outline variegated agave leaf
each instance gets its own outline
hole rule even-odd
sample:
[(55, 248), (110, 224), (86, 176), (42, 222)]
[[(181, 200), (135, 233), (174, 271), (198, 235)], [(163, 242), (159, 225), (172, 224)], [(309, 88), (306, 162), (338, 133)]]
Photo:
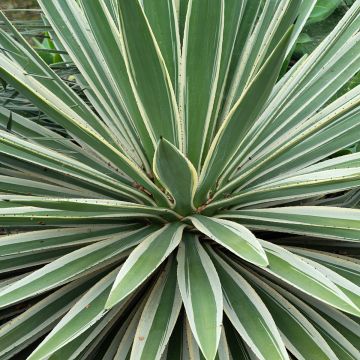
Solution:
[[(360, 152), (332, 158), (333, 154), (360, 141), (360, 85), (335, 100), (334, 96), (360, 68), (360, 0), (356, 0), (341, 20), (313, 52), (285, 71), (283, 66), (317, 1), (313, 0), (38, 0), (43, 20), (28, 27), (8, 20), (4, 14), (0, 14), (0, 76), (3, 86), (0, 110), (0, 226), (4, 233), (0, 238), (0, 359), (103, 359), (158, 360), (191, 359), (330, 360), (359, 359), (360, 274), (359, 253), (360, 231)], [(49, 65), (28, 38), (36, 30), (46, 31), (53, 45), (48, 51), (62, 61)]]

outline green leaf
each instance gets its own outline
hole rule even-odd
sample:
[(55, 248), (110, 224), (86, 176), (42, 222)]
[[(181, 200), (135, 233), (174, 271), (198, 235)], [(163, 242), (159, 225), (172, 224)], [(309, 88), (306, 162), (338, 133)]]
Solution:
[(257, 153), (254, 159), (246, 166), (242, 170), (242, 174), (233, 174), (234, 179), (221, 189), (221, 193), (230, 192), (234, 189), (257, 185), (282, 175), (296, 175), (295, 170), (302, 169), (306, 170), (306, 166), (317, 163), (337, 151), (358, 141), (358, 134), (359, 124), (357, 120), (359, 112), (358, 105), (360, 102), (360, 86), (351, 91), (309, 118), (304, 122), (285, 133), (274, 142), (271, 147), (262, 152)]
[(311, 24), (320, 22), (324, 20), (333, 13), (343, 0), (317, 0), (317, 2), (307, 22), (307, 24)]
[[(72, 250), (77, 249), (76, 247), (70, 250), (69, 248), (51, 250), (33, 254), (32, 253), (22, 254), (17, 254), (5, 256), (0, 258), (0, 273), (6, 273), (10, 274), (14, 271), (27, 271), (32, 268), (47, 264), (57, 259), (67, 255)], [(29, 275), (28, 273), (25, 275)]]
[[(198, 345), (197, 344), (193, 334), (190, 327), (189, 322), (185, 318), (183, 333), (184, 331), (183, 353), (183, 357), (185, 358), (203, 360), (205, 359)], [(219, 344), (215, 360), (230, 360), (230, 355), (225, 332), (222, 327)], [(172, 358), (167, 358), (170, 359)]]
[[(80, 30), (88, 40), (88, 43), (94, 47), (98, 46), (99, 50), (95, 59), (91, 59), (96, 65), (97, 76), (104, 74), (108, 80), (109, 85), (104, 89), (113, 96), (116, 106), (115, 111), (120, 113), (122, 121), (115, 121), (116, 116), (109, 116), (108, 125), (120, 139), (124, 138), (123, 142), (123, 147), (127, 154), (134, 153), (138, 155), (147, 169), (149, 171), (149, 161), (152, 157), (154, 149), (153, 144), (145, 127), (134, 96), (129, 78), (127, 73), (125, 61), (123, 57), (123, 50), (120, 41), (120, 33), (117, 25), (114, 21), (118, 22), (118, 19), (113, 19), (109, 10), (107, 9), (104, 1), (94, 0), (86, 1), (80, 0), (80, 4), (86, 18), (82, 18), (80, 9), (78, 9), (77, 20)], [(75, 10), (69, 2), (69, 10), (65, 0), (61, 5), (66, 14)], [(83, 64), (87, 61), (81, 58), (77, 55), (77, 60)], [(142, 142), (137, 138), (136, 129), (141, 135)], [(144, 160), (143, 150), (147, 156)], [(96, 57), (99, 57), (98, 63), (96, 63)], [(68, 18), (75, 15), (69, 14)], [(96, 45), (91, 36), (93, 35)], [(67, 46), (74, 46), (71, 43)], [(118, 17), (119, 13), (115, 15)]]
[(189, 218), (197, 229), (238, 256), (256, 265), (261, 267), (269, 265), (266, 256), (266, 255), (259, 242), (256, 238), (248, 229), (241, 225), (231, 221), (206, 217), (201, 215), (194, 215)]
[(93, 284), (97, 277), (84, 277), (86, 278), (75, 281), (52, 293), (15, 318), (5, 326), (1, 327), (0, 332), (0, 356), (5, 359), (13, 357), (25, 347), (39, 338), (56, 324), (61, 316), (64, 316), (82, 294)]
[(218, 75), (217, 87), (214, 99), (214, 103), (210, 120), (208, 135), (206, 139), (205, 148), (203, 152), (203, 158), (204, 158), (208, 150), (215, 135), (216, 129), (220, 124), (219, 118), (220, 118), (223, 102), (226, 95), (226, 88), (227, 84), (231, 79), (231, 62), (233, 58), (237, 58), (241, 51), (238, 47), (237, 42), (237, 37), (244, 34), (244, 28), (239, 29), (245, 18), (245, 9), (247, 5), (251, 7), (251, 4), (244, 0), (226, 0), (224, 3), (224, 12), (222, 48), (221, 50), (219, 76)]
[(335, 355), (325, 340), (312, 324), (306, 318), (300, 311), (276, 291), (267, 283), (263, 281), (258, 277), (242, 268), (241, 270), (244, 276), (247, 278), (258, 294), (271, 314), (286, 346), (289, 350), (296, 358), (304, 360), (313, 358), (321, 360), (336, 359)]
[(274, 288), (297, 307), (307, 318), (314, 326), (319, 332), (326, 341), (336, 355), (335, 359), (355, 360), (359, 357), (360, 353), (350, 342), (347, 338), (329, 323), (326, 319), (322, 317), (320, 313), (301, 300), (297, 297), (282, 288), (278, 286), (274, 285)]
[(225, 0), (211, 0), (197, 1), (190, 0), (188, 3), (184, 33), (180, 74), (180, 110), (186, 126), (186, 154), (197, 170), (200, 168), (204, 149), (205, 143), (209, 135), (211, 117), (216, 99), (216, 93), (219, 76), (221, 60), (224, 25), (224, 14)]
[(269, 262), (269, 267), (262, 270), (266, 272), (312, 296), (328, 304), (354, 315), (359, 316), (360, 311), (354, 303), (329, 279), (314, 267), (308, 264), (299, 257), (281, 247), (266, 241), (260, 241), (267, 255)]
[(71, 195), (75, 197), (82, 197), (82, 192), (67, 188), (64, 188), (59, 186), (31, 180), (18, 178), (14, 178), (13, 176), (0, 176), (0, 188), (3, 192), (7, 193), (22, 194), (27, 195), (29, 194), (39, 196), (37, 195), (54, 196), (65, 197)]
[(120, 329), (120, 330), (125, 330), (121, 339), (120, 343), (117, 344), (117, 350), (114, 359), (119, 359), (123, 358), (127, 360), (130, 360), (131, 349), (138, 324), (143, 310), (146, 302), (146, 297), (141, 301), (130, 315), (131, 320), (126, 329)]
[(336, 272), (328, 268), (327, 267), (307, 258), (302, 257), (302, 260), (315, 268), (323, 274), (339, 288), (353, 303), (355, 305), (360, 309), (360, 287), (346, 278), (340, 275)]
[[(215, 138), (206, 157), (199, 181), (199, 189), (196, 198), (195, 204), (200, 205), (205, 200), (208, 193), (214, 185), (219, 176), (225, 169), (241, 143), (241, 141), (259, 114), (266, 102), (279, 73), (292, 29), (291, 27), (283, 37), (253, 80), (236, 103), (224, 121)], [(239, 122), (239, 118), (244, 120)]]
[[(16, 88), (43, 111), (61, 125), (66, 127), (69, 132), (73, 134), (81, 141), (92, 147), (94, 151), (98, 153), (98, 156), (111, 164), (122, 172), (124, 172), (134, 180), (141, 184), (161, 200), (165, 200), (164, 196), (161, 192), (150, 180), (138, 165), (127, 157), (120, 151), (109, 143), (80, 118), (75, 114), (73, 110), (37, 81), (35, 77), (29, 76), (20, 68), (16, 66), (0, 54), (0, 75), (9, 81)], [(6, 136), (2, 131), (1, 140)]]
[[(143, 307), (143, 303), (139, 306), (141, 307), (133, 309), (131, 312), (130, 310), (128, 315), (114, 335), (111, 342), (108, 347), (103, 357), (103, 360), (114, 360), (120, 343), (121, 343), (128, 329), (131, 328), (132, 332), (132, 337), (135, 337), (136, 326), (139, 320)], [(129, 355), (129, 348), (127, 351), (127, 355)]]
[[(55, 198), (29, 196), (15, 195), (0, 195), (0, 200), (6, 201), (8, 205), (15, 205), (20, 204), (32, 207), (38, 207), (40, 211), (46, 209), (57, 210), (64, 211), (64, 215), (66, 215), (65, 211), (69, 211), (68, 213), (76, 214), (78, 211), (80, 216), (82, 212), (98, 214), (111, 214), (128, 217), (147, 217), (147, 216), (161, 219), (160, 215), (162, 215), (170, 220), (179, 219), (179, 215), (178, 215), (169, 209), (158, 207), (152, 207), (129, 202), (112, 200), (100, 199)], [(35, 208), (33, 213), (36, 213)]]
[(172, 83), (175, 94), (178, 94), (178, 84), (180, 60), (180, 44), (179, 27), (174, 0), (159, 0), (155, 2), (152, 0), (142, 0), (142, 2), (145, 14), (159, 47)]
[(291, 247), (291, 251), (297, 254), (315, 261), (321, 264), (334, 271), (340, 275), (346, 278), (356, 285), (360, 286), (360, 272), (359, 263), (356, 259), (337, 254), (332, 254), (320, 251), (314, 250), (308, 250), (300, 248)]
[(185, 215), (195, 210), (193, 203), (193, 199), (198, 180), (196, 170), (189, 160), (174, 146), (165, 139), (161, 139), (159, 142), (155, 153), (153, 166), (155, 174), (165, 188), (174, 198), (174, 203), (173, 208), (181, 214)]
[(178, 222), (166, 225), (159, 230), (150, 234), (133, 250), (121, 269), (115, 281), (106, 305), (108, 309), (112, 307), (127, 296), (145, 281), (164, 261), (178, 245), (181, 240), (183, 229), (186, 226)]
[[(254, 8), (249, 7), (249, 11), (257, 11), (249, 18), (254, 21), (253, 28), (247, 33), (238, 36), (247, 36), (242, 52), (239, 52), (237, 65), (225, 103), (223, 114), (224, 117), (228, 115), (231, 109), (246, 90), (251, 81), (253, 80), (290, 26), (295, 22), (301, 1), (295, 0), (290, 2), (285, 0), (258, 2), (253, 3)], [(290, 35), (290, 39), (295, 35)]]
[(180, 243), (177, 257), (178, 265), (177, 275), (179, 287), (190, 326), (197, 343), (206, 359), (211, 360), (215, 358), (219, 343), (221, 331), (222, 313), (222, 296), (221, 285), (215, 269), (209, 257), (201, 245), (196, 235), (189, 233), (185, 233), (183, 242)]
[[(355, 167), (350, 167), (346, 169), (341, 167), (332, 169), (315, 171), (311, 172), (309, 168), (303, 172), (299, 172), (284, 178), (277, 180), (271, 180), (267, 183), (262, 184), (245, 190), (239, 191), (234, 195), (224, 199), (212, 202), (208, 209), (234, 205), (238, 208), (247, 207), (252, 205), (265, 204), (279, 204), (291, 202), (302, 199), (334, 193), (358, 187), (360, 176), (360, 166), (358, 165)], [(309, 170), (309, 173), (305, 172)]]
[(240, 360), (251, 360), (255, 359), (255, 356), (251, 349), (244, 342), (236, 330), (232, 325), (229, 319), (226, 316), (224, 319), (224, 326), (225, 326), (230, 353), (233, 359), (236, 358)]
[(166, 349), (166, 357), (164, 353), (164, 358), (169, 359), (178, 360), (182, 360), (183, 358), (184, 352), (185, 350), (183, 346), (185, 340), (184, 337), (184, 332), (183, 325), (185, 318), (184, 313), (185, 312), (181, 311), (168, 343), (168, 345)]
[(263, 360), (270, 359), (289, 359), (285, 347), (278, 332), (275, 324), (269, 312), (256, 293), (243, 277), (240, 275), (208, 247), (210, 253), (220, 278), (224, 296), (224, 311), (237, 331), (259, 359)]
[[(13, 37), (0, 30), (0, 40), (2, 45), (6, 50), (10, 51), (11, 57), (16, 63), (29, 73), (38, 74), (37, 80), (40, 83), (52, 92), (53, 92), (69, 106), (80, 116), (87, 119), (87, 122), (101, 135), (107, 139), (111, 139), (111, 134), (102, 122), (78, 95), (70, 89), (67, 85), (56, 73), (56, 72), (44, 63), (38, 53), (33, 49), (29, 43), (20, 33), (12, 23), (0, 12), (0, 18), (6, 25)], [(33, 125), (36, 127), (42, 127), (35, 124)]]
[(326, 239), (333, 239), (347, 241), (360, 241), (360, 210), (356, 209), (346, 209), (333, 207), (317, 206), (316, 207), (310, 206), (292, 207), (287, 207), (247, 210), (225, 211), (219, 216), (238, 221), (245, 226), (255, 230), (266, 230), (314, 236)]
[[(243, 183), (244, 178), (249, 179), (254, 171), (258, 169), (261, 163), (265, 163), (272, 159), (268, 155), (279, 141), (284, 145), (289, 144), (289, 132), (297, 129), (301, 134), (304, 130), (301, 125), (306, 123), (309, 116), (316, 116), (316, 112), (330, 99), (334, 92), (346, 83), (360, 67), (360, 57), (353, 55), (358, 54), (359, 42), (355, 40), (357, 30), (360, 24), (360, 20), (358, 16), (360, 9), (355, 3), (339, 22), (334, 29), (312, 54), (308, 56), (295, 73), (284, 82), (280, 88), (276, 89), (276, 93), (268, 103), (255, 125), (248, 133), (241, 148), (237, 154), (237, 158), (232, 167), (233, 171), (241, 164), (248, 163), (252, 167), (246, 172), (243, 165), (241, 169), (241, 175), (237, 174), (237, 183)], [(255, 155), (256, 161), (246, 161)]]
[(180, 293), (177, 285), (176, 274), (176, 267), (174, 259), (169, 259), (169, 263), (156, 282), (151, 292), (141, 316), (134, 339), (134, 343), (132, 347), (131, 359), (160, 359), (164, 351), (179, 315), (182, 304)]
[(313, 9), (317, 2), (317, 0), (312, 0), (308, 1), (302, 1), (299, 8), (299, 14), (295, 22), (294, 30), (292, 35), (292, 39), (290, 41), (288, 49), (288, 57), (291, 56), (291, 52), (294, 46), (298, 41), (298, 39), (303, 35), (307, 35), (301, 31), (303, 30), (303, 29)]
[(0, 130), (0, 153), (14, 157), (23, 161), (53, 170), (58, 173), (54, 176), (59, 182), (59, 173), (63, 176), (67, 177), (70, 185), (73, 178), (80, 181), (83, 187), (87, 188), (86, 183), (89, 183), (95, 187), (95, 191), (101, 194), (110, 192), (114, 198), (116, 193), (122, 198), (125, 197), (129, 199), (138, 199), (142, 202), (148, 203), (147, 196), (125, 183), (113, 179), (106, 174), (102, 173), (95, 169), (65, 154), (42, 145), (34, 144), (19, 137)]
[[(86, 156), (82, 156), (80, 147), (76, 146), (71, 142), (65, 140), (61, 135), (56, 132), (51, 130), (48, 128), (36, 123), (30, 119), (29, 119), (9, 110), (4, 107), (0, 106), (0, 124), (5, 128), (9, 120), (10, 114), (12, 118), (12, 133), (28, 139), (31, 138), (36, 143), (57, 151), (63, 153), (72, 152), (72, 156), (78, 159), (79, 157), (85, 163), (90, 160)], [(94, 165), (99, 163), (93, 161), (90, 163)]]
[[(81, 73), (78, 79), (80, 83), (86, 90), (86, 94), (106, 124), (105, 128), (110, 135), (113, 143), (119, 145), (122, 150), (131, 154), (139, 166), (143, 165), (148, 168), (147, 161), (144, 157), (140, 143), (136, 137), (133, 122), (141, 120), (141, 116), (137, 107), (126, 72), (126, 68), (119, 50), (119, 37), (117, 32), (114, 41), (111, 15), (105, 9), (104, 1), (92, 1), (92, 9), (100, 16), (92, 18), (90, 13), (80, 8), (79, 3), (67, 0), (61, 1), (56, 0), (50, 3), (45, 1), (38, 1), (47, 19), (55, 31), (58, 44), (70, 55), (68, 60), (73, 61)], [(148, 144), (147, 137), (143, 137), (143, 143), (148, 152)], [(118, 71), (114, 70), (113, 58), (117, 59)], [(106, 39), (103, 38), (101, 30), (105, 31)], [(112, 56), (109, 57), (109, 46), (112, 50)], [(70, 34), (77, 33), (76, 37)], [(91, 23), (87, 22), (90, 17)], [(102, 22), (100, 27), (98, 21)], [(121, 89), (118, 88), (121, 83)]]
[[(341, 334), (349, 340), (358, 351), (360, 351), (360, 324), (356, 318), (352, 318), (348, 315), (330, 306), (327, 306), (322, 302), (304, 294), (302, 294), (298, 297), (303, 300), (302, 304), (306, 303), (310, 305), (314, 310)], [(295, 293), (296, 296), (300, 294)], [(316, 322), (314, 325), (316, 326)]]
[(138, 0), (129, 2), (120, 1), (118, 5), (119, 9), (121, 43), (123, 48), (125, 61), (133, 91), (146, 127), (155, 146), (161, 137), (166, 138), (173, 144), (183, 148), (183, 128), (179, 117), (174, 90), (172, 87), (171, 80), (165, 62), (158, 44)]
[(61, 257), (47, 265), (35, 271), (7, 287), (0, 290), (0, 306), (5, 307), (49, 290), (75, 279), (85, 274), (93, 272), (117, 261), (128, 255), (130, 249), (136, 245), (146, 236), (154, 231), (154, 227), (149, 227), (139, 230), (129, 235), (127, 233), (114, 235), (112, 238), (87, 246)]
[(108, 239), (115, 234), (129, 232), (138, 228), (138, 225), (122, 225), (124, 226), (98, 227), (94, 226), (65, 229), (55, 229), (35, 231), (23, 232), (19, 234), (12, 234), (0, 237), (0, 258), (6, 256), (12, 255), (40, 253), (46, 251), (67, 248), (71, 248), (67, 251), (71, 251), (72, 247), (82, 246)]
[[(28, 358), (30, 360), (46, 359), (47, 358), (56, 351), (67, 344), (85, 331), (104, 316), (106, 312), (104, 309), (105, 304), (113, 282), (115, 279), (118, 268), (109, 274), (92, 287), (87, 293), (82, 296), (79, 300), (61, 320), (31, 354)], [(116, 307), (119, 313), (126, 304), (126, 301), (124, 301)]]

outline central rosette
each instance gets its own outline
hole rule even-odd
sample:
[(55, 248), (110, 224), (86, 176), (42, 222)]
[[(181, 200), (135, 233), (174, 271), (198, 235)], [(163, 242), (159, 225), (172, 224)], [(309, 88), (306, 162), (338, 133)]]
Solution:
[(169, 197), (169, 207), (182, 216), (187, 216), (197, 212), (194, 199), (198, 181), (198, 176), (195, 168), (193, 165), (176, 147), (166, 140), (162, 138), (159, 143), (154, 156), (153, 168), (155, 175), (165, 190)]

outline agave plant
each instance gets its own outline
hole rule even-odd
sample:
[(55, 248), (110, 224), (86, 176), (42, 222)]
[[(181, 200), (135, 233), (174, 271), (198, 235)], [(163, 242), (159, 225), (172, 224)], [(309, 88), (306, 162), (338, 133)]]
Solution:
[(72, 68), (80, 92), (69, 86), (69, 79), (48, 66), (22, 34), (2, 14), (0, 76), (9, 88), (47, 120), (39, 123), (25, 109), (0, 108), (0, 218), (6, 235), (0, 236), (0, 320), (0, 359), (220, 359), (258, 359), (263, 360), (306, 359), (359, 359), (360, 273), (358, 246), (360, 239), (360, 152), (332, 158), (332, 154), (360, 140), (360, 85), (330, 103), (333, 96), (360, 68), (360, 0), (356, 1), (323, 43), (280, 76), (280, 70), (317, 1), (285, 0), (38, 0), (57, 51), (62, 53), (63, 65)]

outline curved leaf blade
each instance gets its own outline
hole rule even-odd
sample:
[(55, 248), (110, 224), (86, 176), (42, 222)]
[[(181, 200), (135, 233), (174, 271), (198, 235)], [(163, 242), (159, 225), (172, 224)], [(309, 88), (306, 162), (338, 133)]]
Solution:
[(195, 210), (193, 203), (193, 198), (197, 185), (198, 179), (196, 171), (194, 167), (188, 159), (174, 146), (165, 139), (161, 139), (158, 144), (154, 157), (154, 162), (153, 166), (155, 174), (162, 184), (170, 193), (173, 197), (175, 202), (174, 207), (175, 210), (184, 215)]
[(269, 267), (263, 270), (285, 282), (318, 299), (337, 308), (356, 316), (360, 316), (360, 310), (337, 286), (318, 270), (304, 261), (298, 256), (290, 252), (279, 246), (266, 241), (260, 241), (267, 255), (269, 262)]
[(217, 273), (209, 257), (201, 245), (198, 239), (195, 235), (189, 233), (185, 233), (184, 238), (179, 247), (177, 258), (178, 264), (177, 275), (179, 287), (190, 326), (197, 343), (206, 359), (211, 360), (215, 358), (220, 338), (223, 307), (221, 285)]
[(223, 260), (212, 250), (208, 247), (210, 253), (220, 278), (224, 296), (224, 311), (238, 332), (259, 359), (266, 360), (270, 358), (276, 360), (288, 360), (289, 358), (275, 323), (267, 309), (255, 291), (242, 276), (241, 276)]
[(153, 288), (142, 313), (135, 335), (130, 360), (145, 360), (149, 358), (156, 360), (161, 358), (177, 320), (182, 304), (181, 298), (176, 279), (176, 267), (174, 259), (170, 259), (166, 268), (160, 276)]
[[(180, 73), (180, 103), (181, 115), (184, 119), (186, 126), (186, 153), (190, 160), (194, 165), (196, 169), (200, 168), (201, 163), (206, 140), (210, 129), (210, 122), (215, 100), (220, 68), (223, 38), (224, 24), (224, 0), (212, 0), (198, 1), (190, 0), (188, 3), (188, 8), (186, 16)], [(206, 36), (202, 36), (205, 32)]]
[(241, 225), (231, 221), (206, 217), (201, 215), (194, 215), (189, 218), (197, 229), (235, 254), (240, 257), (258, 266), (263, 267), (268, 265), (268, 263), (265, 252), (262, 248), (260, 243), (252, 233), (248, 229)]
[(240, 222), (251, 229), (260, 230), (276, 231), (290, 233), (313, 236), (344, 241), (360, 241), (360, 210), (356, 209), (347, 209), (334, 207), (316, 206), (296, 206), (292, 207), (287, 207), (247, 210), (225, 211), (219, 217), (235, 220)]
[(154, 227), (148, 227), (129, 234), (118, 234), (109, 239), (82, 248), (72, 252), (31, 273), (27, 276), (19, 280), (7, 287), (0, 290), (0, 307), (5, 307), (23, 300), (34, 296), (61, 285), (80, 276), (114, 262), (128, 253), (128, 250), (135, 246), (141, 241), (143, 237), (154, 231)]
[(159, 230), (147, 236), (141, 242), (130, 255), (122, 267), (115, 281), (106, 304), (107, 309), (111, 308), (128, 295), (144, 282), (163, 262), (179, 244), (181, 240), (183, 230), (185, 226), (177, 222), (166, 225)]

